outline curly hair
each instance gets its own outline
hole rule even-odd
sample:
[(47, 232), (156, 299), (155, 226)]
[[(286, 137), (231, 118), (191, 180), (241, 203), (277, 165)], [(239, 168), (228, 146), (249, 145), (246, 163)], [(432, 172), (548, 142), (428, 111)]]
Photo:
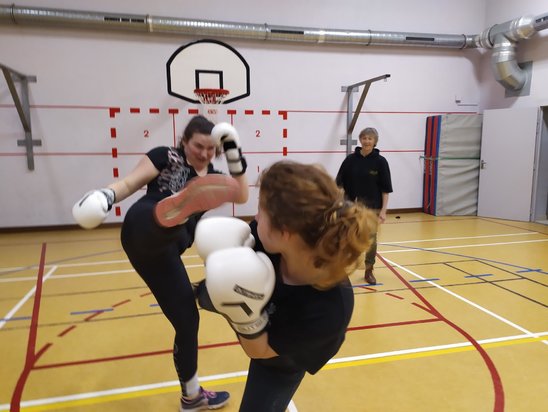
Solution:
[(333, 178), (320, 165), (310, 165), (289, 161), (280, 161), (272, 165), (260, 175), (260, 207), (268, 214), (272, 228), (298, 234), (313, 252), (314, 265), (318, 268), (324, 267), (329, 269), (331, 276), (315, 286), (320, 289), (326, 289), (340, 282), (356, 269), (362, 254), (368, 250), (372, 242), (372, 236), (376, 233), (377, 219), (376, 214), (360, 203), (345, 201), (343, 191), (336, 184)]

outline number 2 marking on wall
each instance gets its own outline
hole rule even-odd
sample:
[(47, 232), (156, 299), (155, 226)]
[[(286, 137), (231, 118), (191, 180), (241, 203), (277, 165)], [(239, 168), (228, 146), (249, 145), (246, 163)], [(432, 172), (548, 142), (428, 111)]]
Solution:
[(261, 137), (261, 132), (260, 130), (256, 130), (256, 131), (255, 133), (257, 138)]
[(146, 130), (145, 128), (144, 133), (144, 137), (147, 138), (149, 137), (149, 130)]

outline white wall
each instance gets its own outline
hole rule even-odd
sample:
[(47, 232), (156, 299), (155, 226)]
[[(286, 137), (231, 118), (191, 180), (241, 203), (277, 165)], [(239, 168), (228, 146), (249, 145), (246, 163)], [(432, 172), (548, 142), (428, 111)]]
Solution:
[[(38, 82), (30, 85), (33, 138), (42, 140), (42, 146), (35, 148), (35, 171), (28, 171), (23, 148), (16, 146), (17, 139), (23, 138), (23, 131), (5, 83), (0, 80), (0, 227), (48, 226), (73, 224), (70, 211), (73, 203), (87, 190), (104, 186), (113, 180), (113, 169), (118, 167), (120, 176), (129, 171), (145, 151), (154, 146), (173, 144), (174, 134), (178, 136), (189, 117), (187, 110), (196, 106), (167, 95), (165, 63), (176, 49), (200, 37), (192, 37), (36, 28), (0, 24), (0, 62), (26, 74), (37, 76)], [(479, 106), (461, 106), (454, 101), (457, 96), (462, 103), (491, 105), (490, 96), (502, 88), (485, 69), (481, 50), (449, 50), (420, 48), (344, 46), (237, 40), (226, 38), (216, 38), (235, 48), (249, 63), (251, 70), (251, 96), (225, 107), (238, 111), (232, 120), (240, 132), (250, 168), (249, 177), (252, 182), (263, 167), (282, 157), (282, 147), (287, 147), (289, 158), (309, 163), (322, 162), (334, 176), (345, 155), (345, 148), (338, 143), (346, 134), (346, 101), (340, 87), (389, 73), (389, 81), (372, 83), (355, 131), (367, 126), (377, 127), (380, 132), (379, 148), (386, 155), (392, 170), (394, 191), (389, 208), (421, 208), (422, 182), (421, 152), (423, 148), (425, 119), (430, 114), (478, 111)], [(509, 10), (500, 16), (492, 10), (495, 2), (471, 0), (415, 0), (411, 8), (407, 0), (366, 1), (362, 0), (326, 1), (282, 0), (266, 4), (248, 0), (194, 2), (170, 0), (148, 1), (121, 0), (71, 1), (65, 0), (15, 1), (10, 4), (176, 17), (305, 27), (452, 34), (477, 34), (487, 27), (486, 11), (501, 22), (523, 14), (518, 10)], [(255, 192), (247, 205), (221, 208), (223, 214), (250, 215), (256, 212)], [(542, 61), (546, 55), (546, 42), (531, 39), (523, 50)], [(111, 213), (108, 222), (120, 222), (134, 197), (122, 202), (120, 216)], [(533, 87), (538, 100), (544, 92), (537, 87), (536, 76)], [(120, 113), (110, 117), (110, 107), (120, 108)], [(159, 115), (148, 114), (148, 108), (160, 108)], [(109, 130), (116, 127), (117, 139), (111, 139)], [(136, 107), (141, 108), (141, 114), (132, 114), (129, 110)], [(114, 159), (111, 151), (115, 145), (120, 155)], [(173, 117), (167, 110), (176, 108), (180, 112)], [(286, 140), (280, 135), (284, 127), (289, 132)], [(260, 115), (261, 110), (271, 110), (271, 116)], [(244, 115), (246, 109), (254, 110), (255, 115)], [(277, 114), (287, 110), (287, 120)], [(479, 95), (482, 88), (489, 97)]]

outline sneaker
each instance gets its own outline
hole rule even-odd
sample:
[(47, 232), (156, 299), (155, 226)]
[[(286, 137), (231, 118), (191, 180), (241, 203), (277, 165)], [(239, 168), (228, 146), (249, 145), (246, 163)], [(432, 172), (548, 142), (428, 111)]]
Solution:
[(209, 174), (205, 176), (192, 179), (182, 190), (164, 199), (157, 203), (154, 209), (154, 215), (158, 224), (165, 227), (172, 227), (185, 222), (189, 216), (199, 212), (203, 212), (218, 207), (227, 202), (233, 202), (237, 197), (239, 193), (239, 184), (234, 178), (219, 174)]
[(222, 391), (216, 392), (212, 391), (208, 391), (201, 387), (200, 388), (200, 395), (193, 399), (188, 399), (184, 397), (181, 398), (181, 403), (180, 412), (192, 412), (197, 411), (217, 409), (221, 408), (226, 405), (228, 401), (230, 396), (228, 392)]
[(375, 285), (377, 282), (375, 277), (373, 273), (373, 269), (371, 268), (366, 268), (365, 273), (365, 280), (368, 284)]

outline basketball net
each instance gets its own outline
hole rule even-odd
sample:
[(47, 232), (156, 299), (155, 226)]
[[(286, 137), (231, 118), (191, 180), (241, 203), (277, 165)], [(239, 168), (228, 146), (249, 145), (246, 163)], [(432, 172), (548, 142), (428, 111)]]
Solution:
[(204, 116), (214, 123), (218, 122), (217, 121), (218, 108), (220, 104), (222, 104), (224, 100), (228, 95), (229, 91), (225, 89), (195, 89), (194, 92), (201, 104), (202, 109), (201, 111)]

